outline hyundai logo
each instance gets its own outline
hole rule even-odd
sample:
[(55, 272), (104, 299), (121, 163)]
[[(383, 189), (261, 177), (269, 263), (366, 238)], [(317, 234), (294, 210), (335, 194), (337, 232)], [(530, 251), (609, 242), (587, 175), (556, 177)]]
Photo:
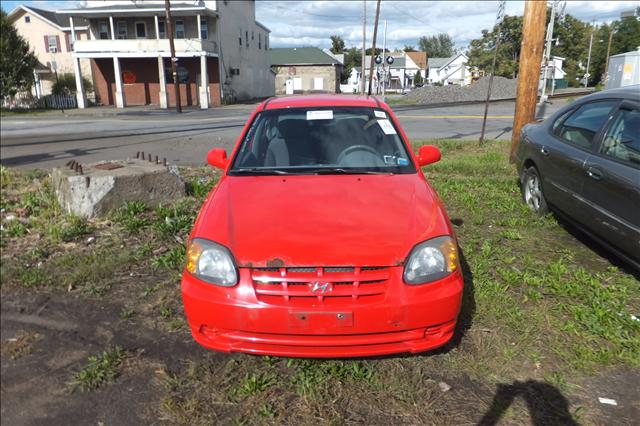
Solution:
[(327, 282), (326, 282), (315, 281), (308, 284), (311, 292), (313, 293), (320, 294), (324, 294), (332, 291), (333, 287), (331, 283)]

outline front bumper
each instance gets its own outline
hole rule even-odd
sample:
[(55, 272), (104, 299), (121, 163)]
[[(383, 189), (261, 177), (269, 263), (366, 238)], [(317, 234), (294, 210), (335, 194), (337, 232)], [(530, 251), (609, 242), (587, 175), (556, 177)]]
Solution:
[(204, 347), (219, 351), (295, 357), (349, 357), (372, 356), (406, 352), (415, 353), (430, 350), (441, 346), (451, 339), (461, 304), (463, 280), (460, 270), (434, 283), (415, 286), (405, 285), (402, 280), (402, 267), (392, 267), (387, 291), (382, 300), (375, 303), (363, 304), (358, 301), (338, 307), (318, 305), (310, 307), (276, 306), (259, 301), (254, 290), (250, 270), (241, 268), (239, 284), (230, 288), (221, 287), (202, 282), (185, 271), (182, 282), (182, 293), (186, 314), (194, 339)]

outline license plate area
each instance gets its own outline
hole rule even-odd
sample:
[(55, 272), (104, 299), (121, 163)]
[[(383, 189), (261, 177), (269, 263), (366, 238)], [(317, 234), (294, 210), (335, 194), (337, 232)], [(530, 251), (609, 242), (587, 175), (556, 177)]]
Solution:
[(316, 331), (321, 331), (341, 329), (353, 326), (353, 313), (346, 311), (337, 311), (333, 312), (289, 312), (289, 324), (290, 328), (299, 329), (304, 329)]

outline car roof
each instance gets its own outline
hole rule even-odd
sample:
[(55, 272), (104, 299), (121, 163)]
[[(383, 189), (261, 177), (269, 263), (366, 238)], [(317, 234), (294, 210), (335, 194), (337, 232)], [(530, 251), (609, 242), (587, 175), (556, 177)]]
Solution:
[(287, 108), (293, 108), (316, 107), (325, 106), (346, 107), (350, 106), (361, 107), (374, 107), (383, 108), (383, 103), (375, 96), (352, 95), (334, 94), (315, 94), (311, 95), (296, 95), (271, 98), (267, 100), (263, 103), (263, 108), (269, 110)]
[(607, 98), (619, 98), (630, 99), (640, 101), (640, 85), (632, 85), (628, 86), (612, 89), (603, 90), (592, 94), (581, 99), (583, 100), (587, 100)]

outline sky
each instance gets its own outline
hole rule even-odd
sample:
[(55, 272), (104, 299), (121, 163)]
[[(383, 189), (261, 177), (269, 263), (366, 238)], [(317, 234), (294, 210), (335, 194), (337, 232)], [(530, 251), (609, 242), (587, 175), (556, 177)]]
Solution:
[[(377, 44), (383, 44), (384, 22), (387, 22), (387, 46), (391, 50), (409, 45), (417, 46), (419, 37), (447, 33), (452, 37), (458, 49), (464, 50), (472, 39), (480, 37), (482, 29), (489, 29), (494, 25), (499, 1), (405, 1), (383, 0), (381, 4), (380, 21)], [(362, 30), (363, 0), (351, 1), (291, 1), (257, 0), (256, 5), (256, 19), (271, 29), (271, 47), (315, 46), (327, 49), (331, 45), (329, 37), (338, 34), (345, 40), (347, 47), (362, 45)], [(633, 10), (640, 5), (640, 0), (632, 1), (568, 1), (566, 12), (586, 22), (595, 19), (596, 23), (609, 22), (619, 18), (622, 11)], [(76, 6), (77, 1), (53, 1), (38, 0), (22, 2), (46, 9), (71, 8)], [(371, 44), (376, 4), (376, 0), (367, 0), (367, 46)], [(523, 15), (525, 1), (507, 1), (505, 12), (509, 15)], [(2, 8), (10, 12), (20, 1), (2, 0)]]

